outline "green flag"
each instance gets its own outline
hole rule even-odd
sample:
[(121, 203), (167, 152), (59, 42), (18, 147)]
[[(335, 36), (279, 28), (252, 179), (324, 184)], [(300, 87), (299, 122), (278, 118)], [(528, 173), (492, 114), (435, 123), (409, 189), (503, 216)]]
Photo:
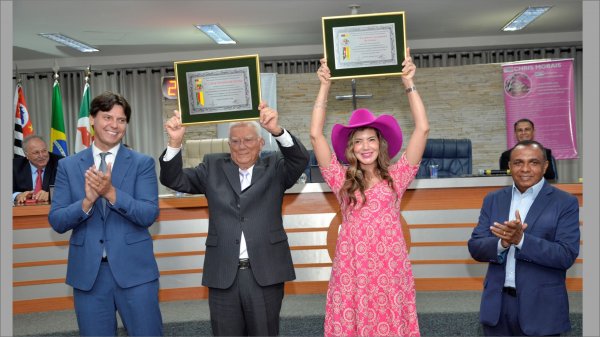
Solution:
[(64, 116), (63, 111), (62, 100), (59, 82), (55, 80), (53, 88), (52, 107), (52, 117), (50, 141), (51, 145), (51, 152), (58, 155), (64, 156), (68, 156), (67, 141), (65, 130)]
[(78, 118), (77, 127), (75, 147), (75, 153), (79, 152), (91, 146), (93, 131), (91, 127), (89, 122), (90, 102), (90, 88), (89, 83), (86, 83), (84, 89), (83, 95)]

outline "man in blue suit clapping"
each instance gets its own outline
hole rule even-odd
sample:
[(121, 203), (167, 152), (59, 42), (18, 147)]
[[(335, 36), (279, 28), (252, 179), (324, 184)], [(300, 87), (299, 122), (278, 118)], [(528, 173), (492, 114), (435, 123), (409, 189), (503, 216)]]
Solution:
[(115, 336), (117, 331), (116, 311), (118, 311), (129, 336), (161, 336), (163, 332), (161, 314), (158, 301), (159, 273), (153, 250), (153, 242), (148, 229), (158, 217), (158, 186), (153, 159), (121, 145), (131, 114), (130, 105), (120, 94), (106, 92), (92, 99), (90, 113), (90, 124), (94, 127), (95, 138), (91, 147), (60, 161), (55, 182), (55, 192), (48, 220), (55, 232), (62, 233), (72, 230), (69, 242), (69, 252), (66, 283), (73, 287), (74, 301), (80, 336)]
[(509, 165), (514, 185), (490, 193), (484, 199), (478, 223), (468, 243), (468, 247), (472, 257), (479, 262), (489, 262), (480, 308), (480, 318), (485, 336), (557, 335), (570, 330), (569, 305), (566, 284), (566, 272), (574, 263), (579, 253), (580, 238), (579, 219), (579, 205), (576, 197), (549, 184), (543, 177), (549, 163), (542, 144), (532, 140), (524, 140), (516, 144), (511, 151)]

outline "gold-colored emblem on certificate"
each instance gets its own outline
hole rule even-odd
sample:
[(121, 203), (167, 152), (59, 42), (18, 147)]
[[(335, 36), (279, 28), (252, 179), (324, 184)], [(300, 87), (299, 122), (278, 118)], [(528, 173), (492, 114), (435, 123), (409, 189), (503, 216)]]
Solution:
[(241, 56), (174, 62), (177, 87), (178, 104), (183, 124), (214, 123), (258, 119), (260, 114), (258, 108), (260, 101), (260, 79), (258, 55)]
[(402, 75), (402, 63), (405, 57), (406, 50), (405, 17), (404, 12), (339, 16), (322, 18), (324, 53), (333, 79)]

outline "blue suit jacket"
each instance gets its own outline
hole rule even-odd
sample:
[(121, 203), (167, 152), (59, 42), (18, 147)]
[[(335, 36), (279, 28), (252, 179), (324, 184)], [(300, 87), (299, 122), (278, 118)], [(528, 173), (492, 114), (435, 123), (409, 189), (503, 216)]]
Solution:
[[(525, 234), (522, 249), (517, 249), (515, 254), (516, 264), (516, 287), (519, 306), (518, 315), (522, 331), (528, 335), (548, 335), (561, 333), (570, 330), (568, 295), (565, 282), (567, 269), (571, 267), (579, 253), (580, 238), (579, 221), (579, 205), (576, 197), (545, 182), (542, 188), (523, 221), (528, 224)], [(495, 222), (501, 223), (508, 220), (512, 194), (512, 186), (489, 193), (485, 198), (478, 223), (468, 243), (469, 251), (474, 259), (481, 262), (490, 262), (484, 284), (480, 312), (480, 320), (483, 324), (495, 326), (500, 318), (501, 300), (505, 277), (505, 253), (497, 255), (498, 238), (493, 235), (489, 228)]]
[(121, 146), (112, 169), (112, 183), (116, 190), (116, 201), (114, 205), (107, 202), (106, 217), (101, 210), (101, 198), (98, 198), (90, 213), (86, 214), (82, 209), (82, 202), (85, 197), (84, 178), (86, 170), (94, 164), (91, 148), (87, 149), (60, 161), (55, 182), (55, 191), (49, 215), (49, 221), (54, 230), (61, 234), (72, 229), (69, 247), (69, 253), (66, 283), (78, 289), (86, 291), (92, 288), (96, 279), (101, 261), (104, 240), (111, 270), (118, 285), (124, 289), (158, 279), (159, 273), (153, 251), (153, 242), (147, 227), (152, 225), (159, 214), (157, 181), (154, 160), (150, 157)]

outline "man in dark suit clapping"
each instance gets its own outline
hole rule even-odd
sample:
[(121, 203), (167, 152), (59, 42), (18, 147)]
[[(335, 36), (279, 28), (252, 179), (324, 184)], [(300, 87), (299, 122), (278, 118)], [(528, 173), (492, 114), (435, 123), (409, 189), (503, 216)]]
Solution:
[(23, 141), (23, 147), (26, 157), (17, 156), (13, 160), (13, 199), (16, 204), (25, 204), (28, 200), (38, 202), (48, 202), (50, 186), (54, 184), (58, 163), (63, 157), (49, 152), (47, 145), (42, 137), (35, 135), (27, 136)]
[(576, 261), (580, 246), (579, 203), (576, 197), (549, 184), (543, 176), (548, 164), (543, 146), (534, 140), (524, 140), (516, 144), (511, 151), (509, 165), (514, 184), (492, 192), (485, 197), (478, 222), (468, 242), (468, 248), (471, 255), (476, 261), (488, 263), (480, 309), (480, 320), (485, 336), (538, 336), (557, 335), (570, 331), (569, 304), (566, 283), (566, 272)]
[[(202, 283), (209, 288), (209, 305), (213, 334), (219, 336), (262, 335), (279, 335), (279, 317), (284, 291), (284, 282), (296, 279), (286, 233), (282, 221), (282, 203), (285, 190), (293, 186), (308, 164), (309, 156), (304, 146), (293, 136), (279, 125), (277, 112), (262, 102), (259, 106), (260, 114), (260, 125), (255, 122), (239, 122), (230, 126), (229, 139), (231, 154), (210, 154), (205, 156), (203, 162), (195, 168), (182, 169), (181, 147), (185, 130), (178, 112), (164, 124), (169, 137), (167, 149), (160, 158), (160, 180), (163, 185), (180, 192), (206, 195), (210, 214)], [(260, 135), (260, 126), (273, 135), (278, 143), (281, 152), (262, 158), (258, 157), (265, 141)]]

